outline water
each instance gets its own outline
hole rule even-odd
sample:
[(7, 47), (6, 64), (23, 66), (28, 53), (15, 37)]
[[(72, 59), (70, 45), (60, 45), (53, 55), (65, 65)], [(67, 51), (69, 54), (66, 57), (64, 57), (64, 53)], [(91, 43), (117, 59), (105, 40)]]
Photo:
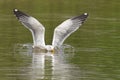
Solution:
[[(29, 65), (25, 67), (20, 67), (17, 69), (23, 72), (19, 74), (7, 74), (11, 76), (16, 75), (23, 76), (25, 77), (21, 77), (17, 79), (24, 80), (25, 79), (30, 80), (35, 80), (39, 79), (44, 80), (48, 79), (49, 80), (54, 80), (58, 79), (63, 80), (75, 79), (71, 77), (72, 72), (71, 68), (74, 68), (74, 66), (70, 64), (65, 60), (70, 58), (68, 57), (71, 57), (72, 58), (74, 54), (74, 48), (72, 46), (68, 45), (64, 45), (62, 49), (59, 52), (59, 53), (43, 53), (37, 51), (33, 51), (32, 48), (31, 44), (19, 44), (15, 45), (15, 50), (18, 50), (14, 52), (19, 52), (20, 55), (24, 57), (21, 57), (25, 59), (26, 62), (26, 59), (25, 58), (29, 59), (30, 62), (28, 63)], [(68, 50), (69, 52), (72, 55), (64, 54), (63, 50), (67, 52)]]
[[(109, 2), (106, 0), (99, 0), (101, 1), (95, 0), (34, 0), (36, 1), (30, 0), (1, 0), (0, 3), (0, 80), (119, 80), (120, 78), (120, 59), (119, 61), (120, 55), (120, 34), (120, 26), (119, 28), (120, 22), (120, 10), (119, 12), (120, 1), (118, 0), (110, 0)], [(49, 53), (44, 53), (34, 52), (32, 49), (32, 40), (31, 33), (24, 27), (19, 23), (13, 14), (11, 10), (15, 8), (17, 8), (35, 17), (45, 26), (46, 30), (46, 42), (47, 44), (51, 44), (53, 32), (54, 28), (63, 21), (73, 16), (74, 16), (87, 12), (89, 13), (89, 16), (87, 20), (84, 25), (67, 39), (64, 44), (62, 50), (61, 50), (57, 53), (53, 54)]]

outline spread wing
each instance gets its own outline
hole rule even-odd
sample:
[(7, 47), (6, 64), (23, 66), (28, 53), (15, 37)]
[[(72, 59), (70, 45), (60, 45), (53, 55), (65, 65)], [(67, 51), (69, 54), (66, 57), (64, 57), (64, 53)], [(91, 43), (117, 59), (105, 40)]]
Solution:
[(58, 47), (62, 45), (66, 38), (78, 29), (84, 22), (88, 16), (88, 15), (89, 14), (85, 13), (79, 16), (74, 17), (65, 21), (57, 27), (55, 28), (54, 33), (52, 45), (55, 47), (57, 46)]
[(17, 9), (13, 9), (15, 10), (13, 11), (16, 16), (21, 23), (32, 32), (33, 39), (34, 43), (34, 46), (45, 46), (44, 35), (45, 30), (43, 25), (37, 20), (33, 17), (30, 16), (22, 12)]

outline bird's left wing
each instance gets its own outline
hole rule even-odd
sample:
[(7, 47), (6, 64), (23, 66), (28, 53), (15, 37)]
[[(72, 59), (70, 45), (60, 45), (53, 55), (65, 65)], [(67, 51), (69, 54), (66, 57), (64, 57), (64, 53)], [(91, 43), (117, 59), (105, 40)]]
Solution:
[(57, 27), (55, 28), (54, 33), (52, 44), (55, 48), (57, 46), (58, 47), (62, 45), (65, 39), (79, 28), (84, 22), (88, 16), (88, 15), (89, 14), (85, 13), (79, 16), (74, 17), (65, 21)]

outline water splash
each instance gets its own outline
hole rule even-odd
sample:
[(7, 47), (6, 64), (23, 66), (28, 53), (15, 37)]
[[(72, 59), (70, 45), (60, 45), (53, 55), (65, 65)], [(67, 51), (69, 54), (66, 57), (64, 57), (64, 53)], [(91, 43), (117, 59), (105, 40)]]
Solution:
[(27, 71), (28, 76), (25, 76), (29, 78), (29, 80), (45, 79), (49, 79), (53, 80), (55, 79), (60, 80), (58, 79), (63, 80), (69, 80), (69, 79), (71, 75), (71, 70), (69, 68), (73, 67), (68, 63), (67, 64), (67, 60), (68, 56), (69, 58), (73, 58), (71, 57), (74, 56), (74, 51), (75, 51), (74, 47), (73, 47), (69, 45), (65, 44), (56, 52), (58, 53), (54, 53), (54, 54), (50, 52), (46, 53), (44, 53), (38, 52), (40, 53), (33, 52), (32, 48), (32, 44), (28, 43), (26, 44), (17, 44), (14, 46), (14, 50), (15, 54), (17, 52), (22, 55), (27, 56), (32, 56), (32, 60), (29, 66), (28, 67), (30, 68), (28, 72)]

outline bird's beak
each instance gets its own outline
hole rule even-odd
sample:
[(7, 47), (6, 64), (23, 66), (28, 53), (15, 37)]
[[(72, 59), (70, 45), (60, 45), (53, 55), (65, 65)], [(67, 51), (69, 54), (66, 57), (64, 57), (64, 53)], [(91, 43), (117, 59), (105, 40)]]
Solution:
[(53, 49), (52, 48), (51, 53), (54, 54), (55, 50)]

